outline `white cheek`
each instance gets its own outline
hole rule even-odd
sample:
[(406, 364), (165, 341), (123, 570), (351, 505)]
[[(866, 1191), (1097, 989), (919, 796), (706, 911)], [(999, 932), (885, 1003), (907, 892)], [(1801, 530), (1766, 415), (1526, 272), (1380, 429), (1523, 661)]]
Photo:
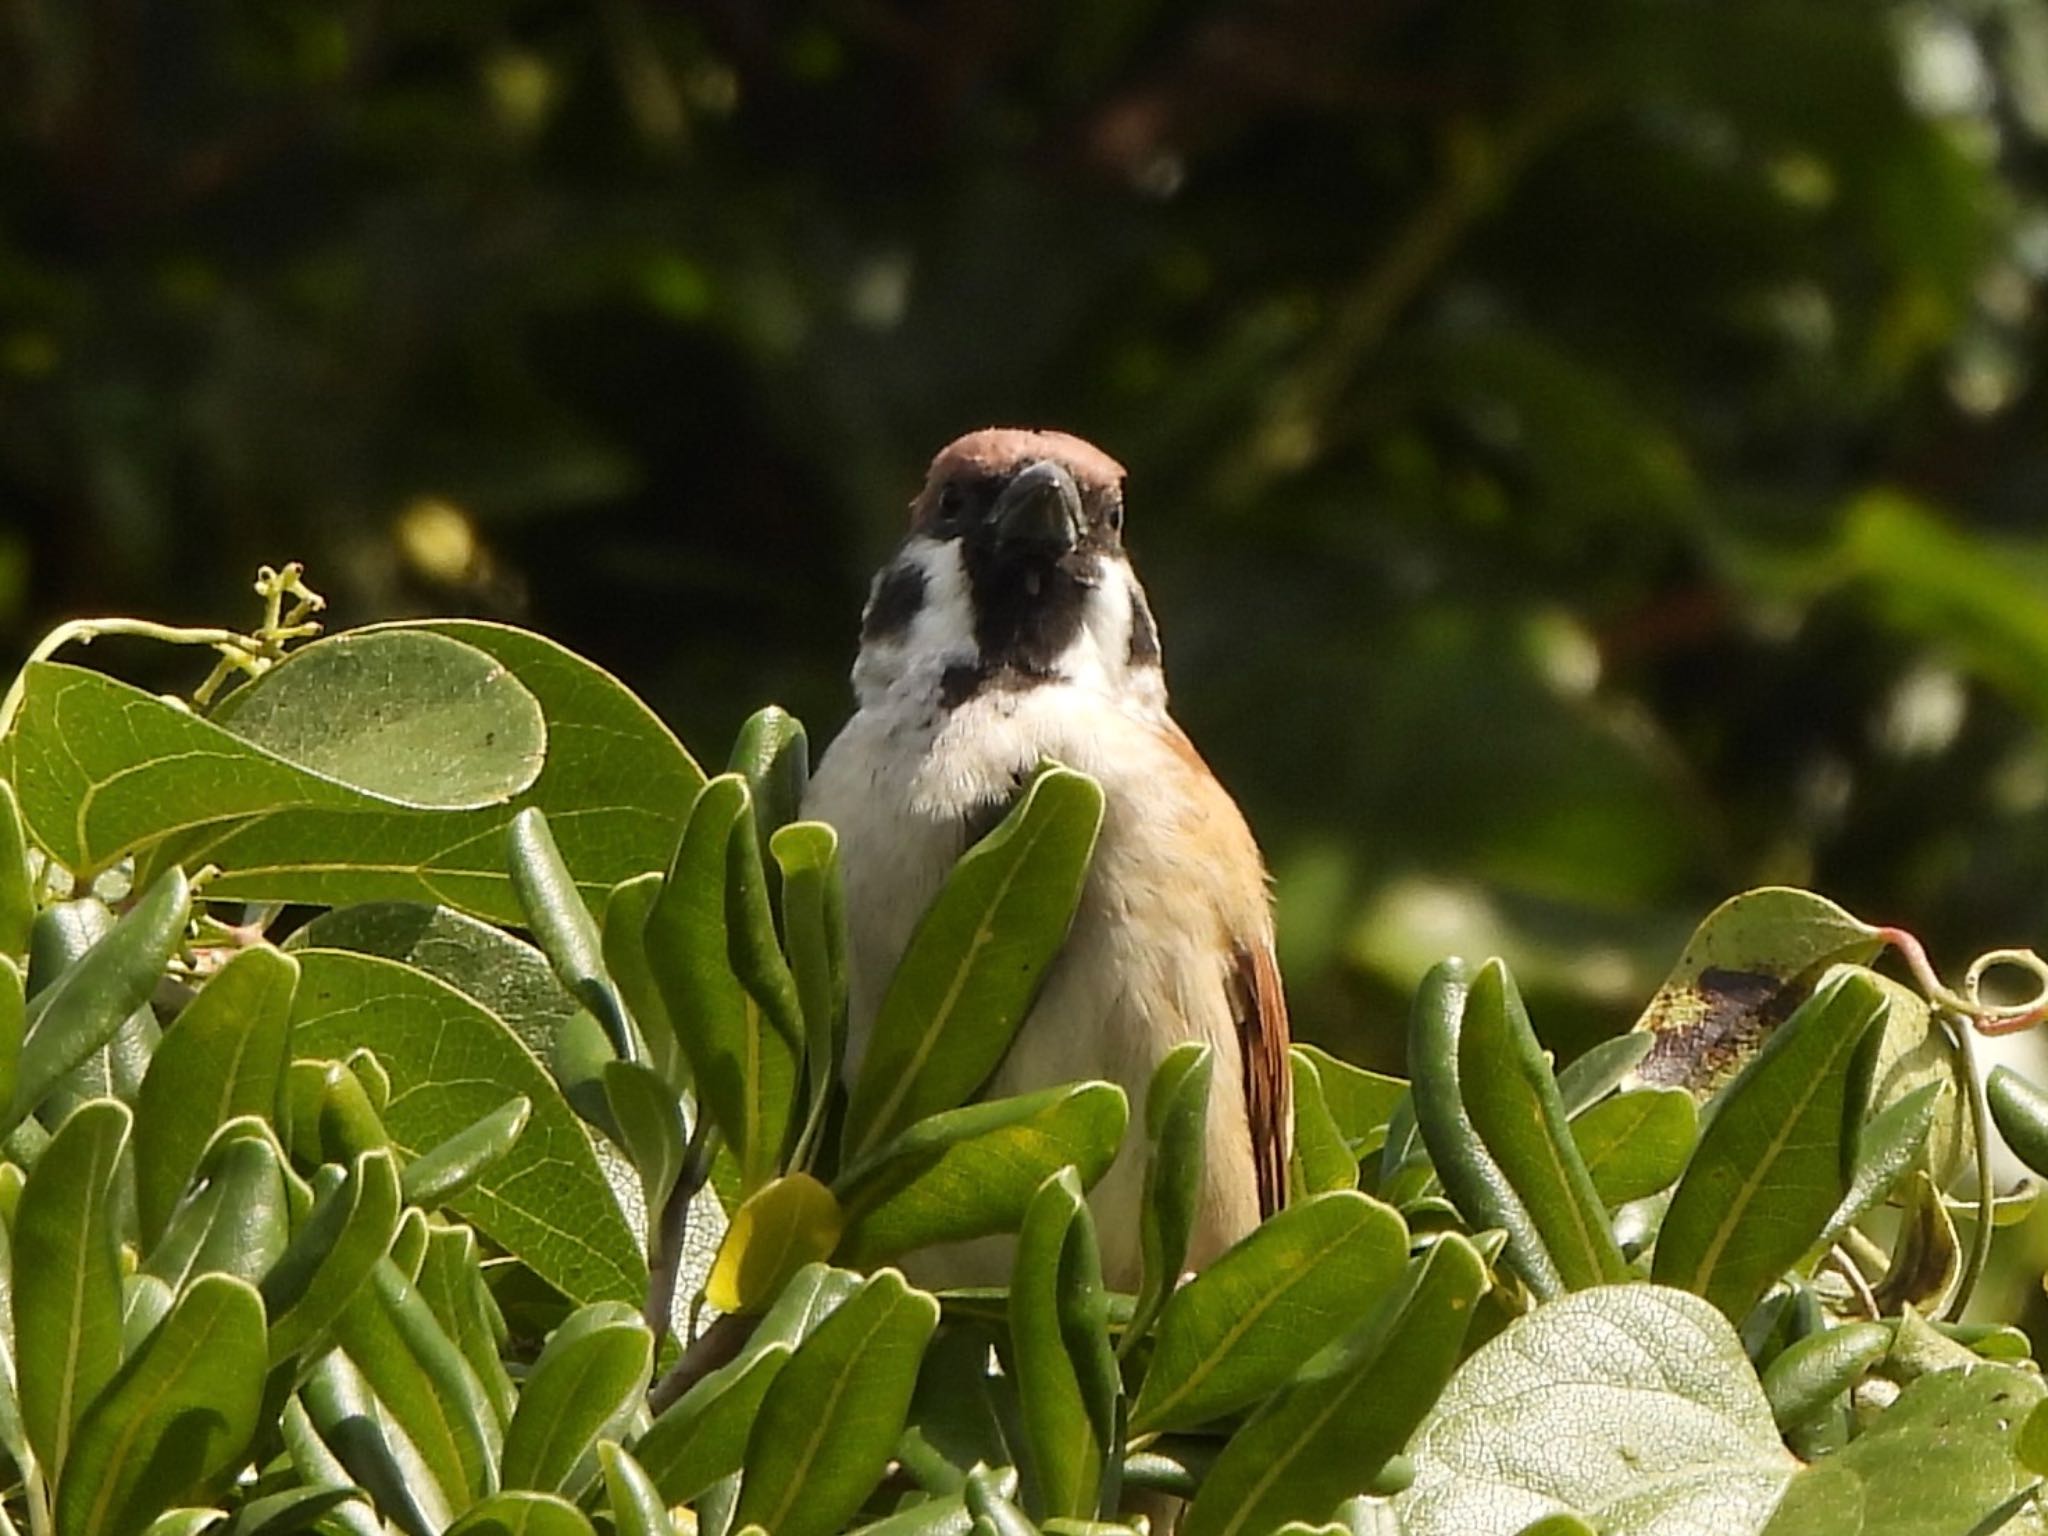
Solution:
[(974, 633), (974, 606), (959, 543), (919, 539), (906, 549), (905, 557), (918, 565), (925, 575), (925, 598), (905, 640), (905, 650), (919, 661), (934, 660), (947, 664), (972, 660), (977, 651)]
[(940, 542), (920, 537), (911, 539), (891, 566), (914, 565), (923, 573), (925, 585), (917, 614), (900, 634), (862, 644), (853, 672), (854, 689), (864, 708), (876, 705), (892, 694), (928, 691), (930, 683), (952, 665), (972, 662), (976, 653), (971, 595), (957, 542)]

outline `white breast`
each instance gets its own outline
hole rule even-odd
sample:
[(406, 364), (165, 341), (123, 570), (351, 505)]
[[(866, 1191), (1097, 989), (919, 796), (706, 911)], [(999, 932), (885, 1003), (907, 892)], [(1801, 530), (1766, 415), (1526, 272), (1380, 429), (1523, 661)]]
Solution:
[[(1231, 941), (1265, 938), (1268, 920), (1257, 856), (1235, 807), (1177, 741), (1177, 732), (1148, 701), (1118, 703), (1082, 683), (1051, 683), (1020, 691), (987, 690), (946, 714), (911, 688), (870, 698), (825, 755), (812, 782), (804, 813), (831, 822), (840, 833), (850, 931), (850, 1072), (857, 1071), (887, 979), (919, 919), (964, 847), (966, 826), (990, 805), (1006, 802), (1037, 763), (1049, 758), (1093, 774), (1106, 792), (1105, 820), (1089, 879), (1065, 948), (986, 1096), (997, 1097), (1091, 1077), (1122, 1085), (1138, 1125), (1151, 1072), (1166, 1051), (1186, 1038), (1208, 1041), (1216, 1050), (1210, 1145), (1243, 1148), (1245, 1156), (1219, 1159), (1214, 1150), (1196, 1261), (1210, 1257), (1256, 1223), (1260, 1212), (1251, 1169), (1242, 1072), (1229, 980)], [(1135, 1287), (1139, 1271), (1137, 1208), (1142, 1184), (1142, 1133), (1135, 1133), (1092, 1198), (1109, 1283)], [(995, 1283), (1007, 1278), (1008, 1244), (975, 1243), (913, 1265), (928, 1283)]]

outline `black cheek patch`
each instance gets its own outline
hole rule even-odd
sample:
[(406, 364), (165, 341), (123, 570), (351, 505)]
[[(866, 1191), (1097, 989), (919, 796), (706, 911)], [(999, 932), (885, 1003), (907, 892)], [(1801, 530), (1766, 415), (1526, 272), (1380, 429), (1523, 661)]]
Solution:
[(1133, 668), (1158, 667), (1161, 661), (1159, 639), (1156, 625), (1144, 595), (1134, 587), (1131, 594), (1131, 624), (1126, 663)]
[(923, 606), (926, 588), (926, 578), (922, 568), (906, 562), (889, 570), (879, 582), (863, 618), (862, 640), (871, 641), (894, 637), (907, 630)]

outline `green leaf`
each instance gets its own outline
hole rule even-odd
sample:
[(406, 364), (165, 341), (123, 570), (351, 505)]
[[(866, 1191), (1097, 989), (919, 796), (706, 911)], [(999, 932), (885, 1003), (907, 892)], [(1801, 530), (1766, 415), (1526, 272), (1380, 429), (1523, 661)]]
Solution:
[(1503, 1536), (1549, 1515), (1574, 1513), (1615, 1536), (1677, 1536), (1680, 1532), (1748, 1533), (1762, 1524), (1799, 1465), (1782, 1445), (1762, 1390), (1733, 1329), (1711, 1305), (1684, 1293), (1634, 1283), (1572, 1293), (1517, 1320), (1463, 1363), (1409, 1446), (1416, 1480), (1394, 1503), (1408, 1536)]
[(1827, 1328), (1799, 1340), (1779, 1353), (1762, 1374), (1762, 1386), (1779, 1430), (1793, 1430), (1817, 1417), (1886, 1357), (1893, 1344), (1893, 1330), (1883, 1324), (1865, 1322)]
[[(80, 875), (98, 872), (128, 853), (169, 835), (224, 820), (304, 807), (357, 811), (402, 803), (380, 790), (391, 778), (371, 771), (380, 788), (359, 787), (294, 761), (172, 703), (94, 671), (38, 661), (26, 668), (22, 711), (12, 738), (15, 751), (14, 781), (23, 814), (36, 840), (62, 865)], [(430, 796), (438, 787), (428, 774), (419, 791)]]
[(895, 1270), (882, 1270), (868, 1279), (807, 1337), (770, 1385), (748, 1440), (736, 1524), (758, 1523), (775, 1536), (830, 1536), (849, 1521), (882, 1477), (903, 1424), (923, 1353), (940, 1314), (935, 1298), (914, 1289)]
[(509, 1490), (478, 1502), (447, 1528), (445, 1536), (595, 1536), (588, 1518), (574, 1505), (556, 1495), (522, 1490)]
[(254, 1287), (227, 1275), (211, 1274), (195, 1280), (144, 1345), (97, 1396), (83, 1418), (57, 1487), (57, 1527), (62, 1536), (134, 1536), (166, 1509), (203, 1497), (222, 1485), (238, 1465), (257, 1428), (266, 1362), (263, 1308)]
[(400, 1182), (405, 1203), (429, 1210), (457, 1198), (512, 1152), (532, 1113), (532, 1102), (518, 1096), (407, 1163)]
[(839, 1253), (844, 1261), (864, 1268), (928, 1245), (1017, 1230), (1039, 1185), (1060, 1167), (1075, 1165), (1084, 1188), (1093, 1186), (1108, 1170), (1120, 1145), (1128, 1114), (1127, 1101), (1116, 1085), (1097, 1082), (1063, 1086), (925, 1117), (842, 1176), (835, 1187), (848, 1218)]
[(400, 1180), (394, 1155), (382, 1149), (357, 1156), (346, 1178), (322, 1194), (307, 1219), (294, 1231), (282, 1255), (264, 1276), (260, 1287), (269, 1319), (269, 1363), (278, 1366), (321, 1338), (366, 1284), (392, 1243), (401, 1214)]
[(219, 899), (280, 900), (335, 907), (370, 901), (441, 903), (500, 923), (522, 920), (504, 857), (506, 827), (517, 812), (529, 805), (543, 808), (587, 902), (598, 905), (613, 884), (648, 870), (667, 867), (683, 816), (704, 777), (664, 725), (615, 678), (551, 641), (519, 629), (477, 621), (439, 620), (427, 624), (374, 627), (357, 635), (423, 632), (449, 637), (494, 657), (538, 700), (546, 721), (548, 756), (533, 784), (508, 805), (461, 812), (309, 804), (211, 828), (178, 850), (192, 868), (208, 862), (221, 869), (208, 891)]
[(760, 1311), (776, 1298), (790, 1278), (806, 1265), (830, 1258), (843, 1231), (843, 1214), (831, 1191), (807, 1174), (793, 1173), (774, 1180), (748, 1198), (732, 1215), (704, 1289), (707, 1302), (722, 1312)]
[(756, 822), (760, 852), (764, 859), (769, 856), (772, 836), (797, 818), (809, 780), (808, 736), (800, 721), (773, 704), (757, 711), (740, 727), (726, 768), (746, 778)]
[(603, 1441), (598, 1447), (613, 1530), (620, 1536), (676, 1536), (676, 1528), (669, 1515), (667, 1506), (653, 1480), (634, 1458), (615, 1442)]
[(1928, 1082), (1871, 1117), (1862, 1128), (1848, 1190), (1813, 1245), (1816, 1250), (1831, 1246), (1863, 1215), (1876, 1208), (1920, 1161), (1941, 1106), (1944, 1084)]
[(801, 1140), (807, 1153), (817, 1145), (844, 1051), (848, 982), (846, 966), (847, 933), (836, 831), (821, 822), (794, 822), (778, 827), (768, 845), (781, 874), (783, 936), (804, 1019), (808, 1110)]
[(374, 903), (321, 914), (289, 938), (286, 947), (293, 952), (314, 948), (345, 950), (405, 963), (455, 988), (502, 1021), (536, 1059), (545, 1061), (560, 1036), (580, 1022), (601, 1038), (602, 1030), (560, 986), (544, 956), (505, 931), (448, 908), (402, 903)]
[(1186, 1041), (1170, 1050), (1153, 1073), (1146, 1098), (1146, 1128), (1150, 1150), (1140, 1211), (1142, 1268), (1141, 1288), (1124, 1334), (1123, 1352), (1128, 1352), (1149, 1328), (1184, 1272), (1198, 1219), (1206, 1158), (1207, 1125), (1214, 1064), (1214, 1050), (1204, 1042)]
[[(649, 961), (691, 1067), (702, 1103), (740, 1162), (743, 1192), (750, 1194), (775, 1176), (791, 1130), (801, 1036), (793, 980), (766, 961), (763, 950), (774, 947), (746, 782), (734, 774), (713, 779), (693, 806), (665, 886), (650, 912), (645, 937)], [(750, 984), (747, 972), (788, 982), (788, 1014), (775, 1011), (783, 1000), (779, 986), (765, 999)]]
[(1325, 1103), (1318, 1069), (1310, 1059), (1290, 1048), (1289, 1061), (1293, 1092), (1293, 1139), (1290, 1185), (1296, 1199), (1331, 1191), (1356, 1189), (1359, 1169), (1344, 1135)]
[(702, 1379), (658, 1417), (634, 1447), (634, 1452), (655, 1482), (664, 1500), (672, 1505), (696, 1499), (716, 1482), (737, 1472), (742, 1465), (750, 1433), (768, 1389), (795, 1351), (795, 1344), (779, 1340), (747, 1352)]
[(648, 1211), (659, 1212), (682, 1170), (687, 1152), (687, 1130), (682, 1102), (674, 1088), (655, 1070), (640, 1063), (612, 1060), (602, 1065), (601, 1080), (606, 1105), (620, 1144), (639, 1175), (644, 1205)]
[(135, 1106), (137, 1209), (144, 1250), (155, 1243), (216, 1129), (240, 1115), (276, 1116), (287, 1055), (291, 1001), (300, 976), (296, 960), (266, 945), (237, 952), (186, 1005), (153, 1054)]
[(638, 1027), (651, 1064), (678, 1095), (690, 1089), (689, 1065), (649, 964), (645, 942), (646, 920), (664, 885), (664, 874), (651, 870), (614, 886), (605, 904), (600, 947), (605, 968)]
[(223, 1530), (223, 1536), (293, 1536), (308, 1531), (331, 1528), (322, 1524), (325, 1517), (347, 1505), (354, 1505), (357, 1512), (367, 1513), (367, 1499), (362, 1491), (351, 1486), (298, 1486), (252, 1498), (243, 1503)]
[(1156, 1346), (1130, 1419), (1132, 1434), (1191, 1428), (1250, 1406), (1283, 1386), (1311, 1357), (1372, 1314), (1400, 1282), (1408, 1245), (1408, 1230), (1394, 1209), (1355, 1191), (1333, 1191), (1287, 1207), (1259, 1227), (1170, 1297), (1158, 1326)]
[(1564, 1287), (1577, 1289), (1627, 1278), (1628, 1270), (1609, 1227), (1599, 1195), (1575, 1145), (1558, 1090), (1512, 978), (1502, 962), (1494, 958), (1483, 965), (1471, 985), (1458, 1047), (1461, 1091), (1470, 1121), (1526, 1210)]
[[(1553, 1297), (1568, 1289), (1527, 1206), (1473, 1124), (1461, 1086), (1461, 1039), (1468, 1014), (1469, 981), (1463, 960), (1450, 957), (1432, 969), (1421, 982), (1411, 1009), (1408, 1044), (1416, 1125), (1443, 1188), (1474, 1231), (1497, 1229), (1507, 1234), (1507, 1259), (1539, 1297)], [(1388, 1184), (1386, 1158), (1382, 1161), (1382, 1188)], [(1390, 1135), (1388, 1155), (1396, 1148)]]
[(618, 1304), (600, 1304), (574, 1315), (550, 1340), (524, 1381), (516, 1410), (505, 1433), (500, 1475), (503, 1486), (561, 1493), (575, 1493), (600, 1437), (617, 1435), (646, 1390), (654, 1354), (654, 1338), (640, 1319), (595, 1316)]
[(1569, 1116), (1575, 1117), (1591, 1107), (1626, 1080), (1656, 1043), (1656, 1037), (1645, 1031), (1633, 1031), (1594, 1044), (1555, 1075), (1559, 1094)]
[(542, 706), (514, 675), (487, 653), (452, 638), (421, 629), (375, 629), (342, 634), (296, 648), (283, 662), (227, 697), (211, 717), (233, 735), (313, 774), (395, 803), (419, 808), (466, 809), (500, 804), (530, 786), (539, 774), (548, 743)]
[(322, 1481), (350, 1480), (372, 1496), (377, 1513), (412, 1536), (441, 1536), (452, 1514), (450, 1493), (437, 1482), (423, 1453), (411, 1444), (379, 1402), (358, 1365), (342, 1351), (330, 1350), (315, 1359), (298, 1395), (305, 1410), (305, 1425), (296, 1427), (288, 1409), (285, 1422), (295, 1464), (316, 1469)]
[(1793, 888), (1765, 887), (1723, 901), (1697, 928), (1672, 972), (1648, 1004), (1636, 1027), (1653, 1033), (1656, 1044), (1640, 1066), (1640, 1079), (1652, 1085), (1686, 1087), (1700, 1097), (1723, 1084), (1756, 1052), (1779, 1018), (1783, 1018), (1829, 966), (1838, 963), (1868, 963), (1883, 947), (1880, 932), (1821, 896)]
[(635, 1031), (605, 966), (599, 930), (555, 841), (544, 811), (531, 805), (514, 815), (508, 830), (508, 866), (525, 921), (564, 989), (586, 1007), (604, 1028), (614, 1050), (622, 1061), (635, 1062), (640, 1054)]
[(22, 1417), (39, 1462), (52, 1480), (63, 1470), (73, 1431), (88, 1403), (114, 1375), (120, 1363), (123, 1313), (118, 1242), (113, 1216), (115, 1174), (133, 1123), (129, 1111), (115, 1100), (90, 1102), (69, 1116), (38, 1160), (23, 1190), (12, 1233), (12, 1319), (19, 1366)]
[(1383, 1300), (1373, 1315), (1308, 1362), (1295, 1382), (1267, 1402), (1229, 1441), (1186, 1514), (1183, 1536), (1253, 1536), (1295, 1519), (1325, 1519), (1340, 1501), (1362, 1491), (1407, 1441), (1452, 1373), (1486, 1277), (1485, 1262), (1469, 1242), (1454, 1234), (1440, 1238), (1411, 1266), (1409, 1283)]
[(500, 1354), (508, 1330), (483, 1277), (475, 1233), (469, 1227), (432, 1224), (428, 1230), (426, 1252), (416, 1284), (440, 1324), (468, 1362), (486, 1392), (499, 1425), (508, 1423), (516, 1406), (516, 1393)]
[(508, 1095), (523, 1096), (534, 1106), (528, 1126), (505, 1156), (485, 1170), (452, 1207), (575, 1303), (609, 1298), (639, 1301), (646, 1285), (645, 1265), (582, 1129), (544, 1069), (501, 1019), (461, 992), (407, 965), (346, 951), (307, 948), (298, 952), (303, 974), (294, 1005), (293, 1050), (306, 1056), (339, 1055), (360, 1046), (373, 1050), (389, 1072), (394, 1092), (384, 1122), (397, 1147), (410, 1157), (439, 1144), (502, 1106)]
[(427, 1475), (452, 1508), (462, 1508), (495, 1490), (499, 1437), (487, 1393), (414, 1287), (388, 1258), (374, 1266), (369, 1284), (360, 1290), (334, 1322), (335, 1343), (362, 1375), (379, 1406), (421, 1460)]
[(2043, 1399), (2044, 1388), (2037, 1372), (1981, 1363), (1971, 1368), (1941, 1371), (1909, 1382), (1894, 1404), (1846, 1446), (1801, 1471), (1762, 1529), (1762, 1536), (1955, 1536), (1959, 1533), (2027, 1532), (2038, 1527), (2038, 1517), (2001, 1518), (2038, 1479), (2017, 1455), (2013, 1426), (2024, 1421)]
[(60, 1078), (100, 1048), (148, 1000), (184, 933), (190, 897), (189, 886), (182, 872), (174, 869), (162, 876), (127, 913), (48, 985), (39, 988), (29, 1001), (13, 1096), (0, 1129), (10, 1129), (38, 1106)]
[(819, 1263), (799, 1272), (756, 1326), (735, 1359), (697, 1381), (659, 1416), (632, 1449), (671, 1504), (693, 1500), (739, 1472), (753, 1424), (768, 1386), (798, 1345), (860, 1288), (860, 1276)]
[(220, 1271), (252, 1284), (258, 1283), (286, 1249), (289, 1223), (283, 1160), (263, 1120), (252, 1117), (229, 1123), (203, 1156), (198, 1173), (205, 1180), (175, 1208), (162, 1239), (150, 1253), (144, 1271), (164, 1281), (174, 1291), (183, 1291), (194, 1276)]
[(5, 775), (0, 773), (0, 957), (15, 957), (27, 953), (29, 932), (37, 909), (29, 862), (30, 848), (15, 788)]
[(16, 1085), (27, 1020), (26, 982), (23, 971), (12, 958), (0, 954), (0, 1104), (11, 1101)]
[(1691, 1095), (1682, 1089), (1645, 1088), (1602, 1099), (1570, 1121), (1570, 1135), (1601, 1202), (1610, 1207), (1656, 1194), (1674, 1183), (1684, 1171), (1698, 1137), (1698, 1113)]
[(1039, 982), (1062, 944), (1078, 903), (1103, 815), (1103, 791), (1087, 776), (1057, 766), (1039, 773), (1001, 824), (961, 858), (921, 920), (888, 985), (851, 1093), (844, 1133), (845, 1161), (854, 1162), (918, 1119), (963, 1104), (994, 1072), (1036, 994)]
[(1743, 1317), (1772, 1281), (1805, 1253), (1844, 1198), (1865, 1103), (1856, 1091), (1858, 1051), (1886, 1010), (1886, 996), (1862, 972), (1844, 967), (1824, 982), (1727, 1088), (1676, 1191), (1660, 1229), (1653, 1266), (1655, 1280), (1705, 1296), (1733, 1320)]
[(1009, 1298), (1009, 1319), (1022, 1424), (1029, 1451), (1030, 1506), (1035, 1515), (1092, 1518), (1116, 1491), (1106, 1465), (1115, 1438), (1116, 1380), (1106, 1332), (1107, 1310), (1093, 1225), (1076, 1171), (1068, 1167), (1044, 1181), (1027, 1211), (1018, 1240)]
[(1344, 1137), (1354, 1150), (1379, 1144), (1409, 1085), (1405, 1081), (1353, 1065), (1316, 1046), (1303, 1044), (1292, 1047), (1309, 1061), (1318, 1073), (1326, 1106)]
[(2002, 1065), (1993, 1067), (1986, 1081), (1986, 1093), (1996, 1127), (2016, 1157), (2038, 1175), (2048, 1169), (2048, 1091), (2042, 1090), (2010, 1067)]

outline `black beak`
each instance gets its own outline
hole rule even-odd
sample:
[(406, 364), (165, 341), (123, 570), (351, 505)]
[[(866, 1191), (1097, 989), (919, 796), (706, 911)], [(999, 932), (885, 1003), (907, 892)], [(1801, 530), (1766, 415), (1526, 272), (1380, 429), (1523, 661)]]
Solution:
[(1000, 494), (993, 509), (992, 526), (998, 545), (1054, 558), (1072, 551), (1080, 541), (1082, 509), (1081, 497), (1071, 474), (1057, 462), (1042, 459), (1017, 472)]

